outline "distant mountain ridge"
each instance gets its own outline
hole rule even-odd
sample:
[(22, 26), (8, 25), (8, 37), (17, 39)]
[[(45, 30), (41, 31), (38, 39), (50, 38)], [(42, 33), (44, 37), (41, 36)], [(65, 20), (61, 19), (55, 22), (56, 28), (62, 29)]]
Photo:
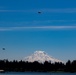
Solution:
[(28, 56), (23, 59), (25, 61), (31, 62), (38, 61), (40, 63), (44, 63), (46, 61), (50, 62), (51, 60), (51, 63), (58, 62), (62, 62), (62, 61), (52, 57), (53, 56), (50, 56), (46, 53), (43, 51), (35, 51), (32, 55)]

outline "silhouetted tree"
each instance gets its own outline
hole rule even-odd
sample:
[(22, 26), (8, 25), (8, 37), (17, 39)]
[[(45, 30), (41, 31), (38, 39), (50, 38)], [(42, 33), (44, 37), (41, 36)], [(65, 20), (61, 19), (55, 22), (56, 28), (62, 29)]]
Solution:
[(8, 61), (7, 59), (5, 60), (0, 60), (0, 70), (11, 71), (21, 72), (30, 71), (43, 72), (57, 71), (61, 71), (70, 72), (76, 72), (76, 60), (73, 60), (72, 63), (69, 59), (66, 63), (66, 64), (58, 62), (53, 63), (46, 61), (44, 63), (40, 63), (36, 61), (34, 62), (27, 62), (29, 61), (26, 62), (21, 60), (21, 61), (14, 60), (12, 61)]

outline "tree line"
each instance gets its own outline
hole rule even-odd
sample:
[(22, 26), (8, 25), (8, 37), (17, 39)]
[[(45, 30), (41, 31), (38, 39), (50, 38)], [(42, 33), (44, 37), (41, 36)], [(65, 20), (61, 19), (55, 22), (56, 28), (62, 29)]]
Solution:
[(54, 72), (52, 71), (57, 72), (55, 71), (59, 72), (57, 71), (68, 72), (76, 72), (76, 60), (73, 60), (72, 63), (69, 59), (65, 64), (61, 62), (57, 62), (53, 63), (46, 61), (44, 63), (40, 63), (36, 61), (34, 62), (26, 62), (21, 60), (21, 61), (14, 60), (12, 61), (8, 61), (7, 59), (5, 60), (0, 60), (0, 70), (4, 70), (6, 72), (23, 72), (27, 71), (36, 72)]

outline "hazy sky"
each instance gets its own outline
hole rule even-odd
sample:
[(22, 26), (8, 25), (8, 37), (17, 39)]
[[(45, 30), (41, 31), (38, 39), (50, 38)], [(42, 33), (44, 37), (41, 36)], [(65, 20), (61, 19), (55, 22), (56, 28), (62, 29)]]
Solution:
[[(18, 60), (22, 59), (26, 56), (31, 54), (35, 51), (39, 50), (43, 50), (44, 51), (50, 55), (61, 60), (66, 61), (69, 59), (72, 60), (76, 59), (76, 0), (0, 0), (0, 59), (10, 59), (8, 60), (18, 59)], [(4, 51), (2, 50), (3, 46), (6, 50)], [(42, 12), (39, 15), (38, 11)]]

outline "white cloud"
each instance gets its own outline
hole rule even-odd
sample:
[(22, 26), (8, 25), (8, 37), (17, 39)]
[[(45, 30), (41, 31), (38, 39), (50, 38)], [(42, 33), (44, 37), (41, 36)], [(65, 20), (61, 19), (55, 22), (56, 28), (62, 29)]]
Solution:
[[(26, 25), (26, 26), (30, 25), (35, 26), (40, 26), (40, 24), (42, 25), (46, 24), (44, 25), (51, 25), (53, 23), (58, 25), (58, 23), (62, 23), (60, 24), (64, 26), (64, 22), (65, 24), (66, 22), (70, 24), (71, 25), (70, 23), (76, 23), (76, 20), (31, 20), (33, 21), (28, 21), (16, 22), (10, 22), (0, 21), (0, 26), (11, 26), (9, 25), (14, 26), (18, 26), (16, 27)], [(72, 24), (75, 25), (76, 25), (76, 24)]]
[(29, 13), (34, 12), (36, 11), (33, 10), (0, 10), (0, 12), (28, 12), (26, 13), (31, 12)]
[(34, 12), (38, 12), (38, 11), (51, 13), (76, 13), (76, 8), (69, 8), (57, 9), (52, 9), (45, 8), (41, 9), (35, 9), (29, 10), (31, 9), (27, 10), (0, 10), (0, 12), (30, 12), (28, 13)]
[(0, 27), (0, 31), (11, 31), (20, 30), (24, 30), (37, 29), (44, 29), (55, 30), (68, 29), (76, 29), (76, 26), (36, 26), (38, 27), (32, 26), (34, 27)]
[(55, 13), (76, 13), (76, 8), (64, 8), (62, 9), (43, 9), (44, 12), (48, 12)]

